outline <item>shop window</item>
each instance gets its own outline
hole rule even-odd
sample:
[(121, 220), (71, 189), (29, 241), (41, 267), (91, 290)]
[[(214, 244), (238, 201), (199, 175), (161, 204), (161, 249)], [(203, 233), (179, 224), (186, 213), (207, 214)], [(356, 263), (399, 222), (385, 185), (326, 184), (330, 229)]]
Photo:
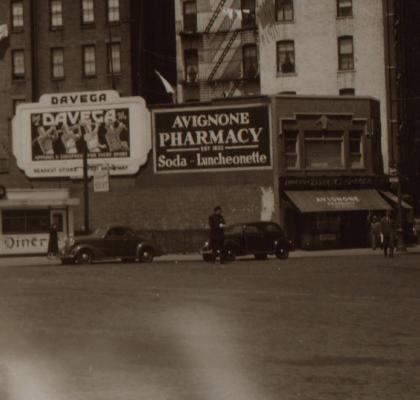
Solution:
[[(337, 215), (333, 213), (317, 213), (316, 216), (316, 228), (318, 233), (338, 233), (340, 230), (340, 216)], [(334, 240), (337, 238), (335, 237), (334, 238), (330, 238)]]
[(19, 0), (15, 1), (13, 1), (11, 5), (11, 17), (12, 15), (11, 22), (12, 30), (15, 31), (20, 31), (22, 30), (24, 26), (23, 13), (23, 1)]
[(50, 25), (52, 29), (54, 29), (61, 28), (63, 25), (62, 0), (50, 0)]
[(353, 88), (344, 88), (339, 90), (339, 95), (341, 95), (354, 96), (355, 94), (355, 89)]
[(186, 74), (185, 78), (186, 82), (191, 84), (198, 83), (198, 53), (197, 49), (187, 49), (189, 50), (185, 50), (184, 56), (185, 64), (185, 74)]
[(352, 8), (352, 0), (337, 0), (337, 16), (340, 17), (351, 17), (353, 13)]
[(95, 20), (94, 7), (94, 0), (82, 0), (82, 24), (94, 24)]
[(243, 46), (243, 74), (244, 78), (255, 78), (258, 74), (258, 67), (257, 48), (256, 44), (248, 44)]
[(107, 3), (107, 19), (108, 23), (116, 23), (120, 21), (120, 7), (119, 0), (108, 0)]
[(276, 0), (275, 3), (276, 22), (277, 21), (283, 22), (288, 21), (293, 21), (294, 17), (293, 0)]
[(120, 43), (111, 43), (107, 45), (108, 49), (107, 53), (108, 55), (108, 73), (112, 75), (121, 73), (121, 52)]
[(44, 233), (48, 233), (50, 224), (50, 214), (49, 210), (2, 210), (3, 234), (25, 234)]
[(51, 68), (52, 78), (55, 79), (60, 79), (64, 78), (64, 52), (63, 48), (54, 48), (52, 49), (51, 50)]
[(350, 162), (351, 168), (355, 169), (363, 167), (363, 144), (362, 140), (363, 136), (361, 131), (349, 131), (349, 142)]
[(339, 70), (354, 70), (354, 64), (353, 41), (353, 36), (344, 36), (338, 38), (338, 46)]
[(15, 79), (23, 79), (25, 76), (25, 68), (24, 55), (24, 51), (22, 50), (13, 50), (12, 53), (12, 78)]
[(241, 0), (242, 22), (242, 28), (254, 28), (256, 25), (255, 8), (256, 8), (255, 4), (255, 0)]
[(184, 31), (192, 32), (196, 32), (197, 30), (197, 8), (196, 1), (187, 1), (183, 3), (183, 19), (184, 23), (183, 27)]
[(284, 74), (291, 73), (295, 73), (295, 58), (294, 41), (278, 41), (277, 44), (277, 72)]
[(96, 50), (94, 45), (85, 45), (87, 46), (83, 46), (83, 75), (86, 77), (91, 77), (96, 76)]
[(309, 169), (327, 169), (342, 168), (344, 167), (343, 144), (343, 136), (342, 132), (326, 132), (314, 131), (312, 132), (305, 132), (305, 166)]
[(286, 169), (295, 169), (299, 167), (298, 150), (298, 131), (284, 131), (284, 142), (286, 165)]

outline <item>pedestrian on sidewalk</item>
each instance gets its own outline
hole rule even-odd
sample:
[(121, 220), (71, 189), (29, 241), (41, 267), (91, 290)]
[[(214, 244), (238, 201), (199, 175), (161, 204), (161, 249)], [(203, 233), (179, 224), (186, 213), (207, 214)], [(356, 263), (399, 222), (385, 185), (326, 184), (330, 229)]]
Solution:
[(220, 206), (215, 206), (213, 213), (209, 216), (210, 236), (210, 247), (212, 250), (213, 256), (213, 260), (216, 261), (218, 256), (220, 259), (220, 263), (224, 263), (225, 258), (224, 249), (224, 228), (226, 224), (224, 218), (222, 214), (222, 210)]
[(59, 252), (58, 245), (58, 228), (56, 224), (57, 223), (53, 223), (50, 228), (49, 231), (49, 237), (48, 248), (47, 257), (49, 258), (53, 257), (57, 257)]
[[(384, 256), (387, 257), (388, 255), (392, 258), (394, 256), (395, 238), (395, 222), (392, 216), (390, 211), (387, 211), (385, 216), (382, 218), (380, 223), (381, 227), (381, 232), (383, 243)], [(389, 254), (388, 252), (389, 249)]]
[(374, 215), (370, 223), (370, 236), (371, 246), (372, 250), (376, 250), (376, 247), (381, 244), (380, 241), (381, 228), (381, 224), (377, 217)]

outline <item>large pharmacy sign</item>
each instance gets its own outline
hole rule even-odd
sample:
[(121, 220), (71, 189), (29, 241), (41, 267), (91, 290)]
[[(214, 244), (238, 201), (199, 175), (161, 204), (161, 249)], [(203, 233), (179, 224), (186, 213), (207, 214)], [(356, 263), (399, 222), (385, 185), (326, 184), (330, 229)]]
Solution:
[(189, 107), (166, 110), (153, 110), (153, 117), (154, 161), (155, 172), (160, 173), (243, 170), (266, 169), (271, 168), (272, 164), (269, 107), (265, 105), (229, 105), (225, 104), (220, 106), (198, 107), (193, 108)]
[(13, 151), (19, 167), (24, 170), (27, 176), (33, 178), (82, 176), (83, 154), (86, 150), (90, 176), (98, 169), (108, 168), (110, 175), (125, 175), (137, 173), (141, 165), (145, 164), (151, 147), (151, 133), (150, 114), (143, 99), (139, 97), (120, 97), (116, 91), (89, 92), (54, 94), (46, 94), (41, 97), (39, 103), (29, 103), (19, 104), (13, 122)]

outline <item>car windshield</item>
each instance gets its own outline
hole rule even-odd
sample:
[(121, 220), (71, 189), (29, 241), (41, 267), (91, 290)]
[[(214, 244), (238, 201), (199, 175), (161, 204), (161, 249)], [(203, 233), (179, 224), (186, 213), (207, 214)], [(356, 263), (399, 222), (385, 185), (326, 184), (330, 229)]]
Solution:
[(103, 237), (107, 231), (107, 229), (102, 227), (98, 228), (96, 228), (93, 233), (94, 237), (95, 236)]

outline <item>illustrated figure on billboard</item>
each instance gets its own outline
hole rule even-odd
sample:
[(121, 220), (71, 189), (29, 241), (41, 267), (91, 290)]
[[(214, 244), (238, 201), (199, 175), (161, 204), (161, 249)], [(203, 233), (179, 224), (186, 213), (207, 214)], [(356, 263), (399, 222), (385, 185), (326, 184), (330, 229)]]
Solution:
[(126, 125), (120, 121), (110, 121), (105, 123), (105, 127), (106, 131), (105, 136), (110, 152), (125, 151), (129, 150), (127, 141), (121, 140), (120, 135), (121, 137), (122, 131), (127, 129)]
[[(80, 129), (80, 125), (75, 125), (71, 127), (70, 128), (67, 124), (63, 124), (61, 131), (62, 131), (61, 140), (65, 148), (65, 150), (67, 154), (77, 154), (78, 152), (77, 148), (76, 143), (81, 137), (82, 135)], [(77, 132), (74, 131), (77, 130)]]
[[(99, 123), (92, 124), (87, 122), (83, 122), (82, 125), (85, 131), (84, 138), (85, 141), (89, 152), (92, 153), (97, 153), (101, 152), (102, 149), (106, 149), (107, 145), (99, 143), (99, 137), (98, 135), (101, 124)], [(94, 128), (92, 128), (92, 125), (94, 125)]]
[(58, 133), (54, 125), (50, 127), (51, 128), (46, 129), (42, 126), (38, 126), (37, 131), (38, 136), (33, 142), (33, 144), (38, 143), (41, 150), (44, 155), (54, 155), (53, 142), (58, 139)]

